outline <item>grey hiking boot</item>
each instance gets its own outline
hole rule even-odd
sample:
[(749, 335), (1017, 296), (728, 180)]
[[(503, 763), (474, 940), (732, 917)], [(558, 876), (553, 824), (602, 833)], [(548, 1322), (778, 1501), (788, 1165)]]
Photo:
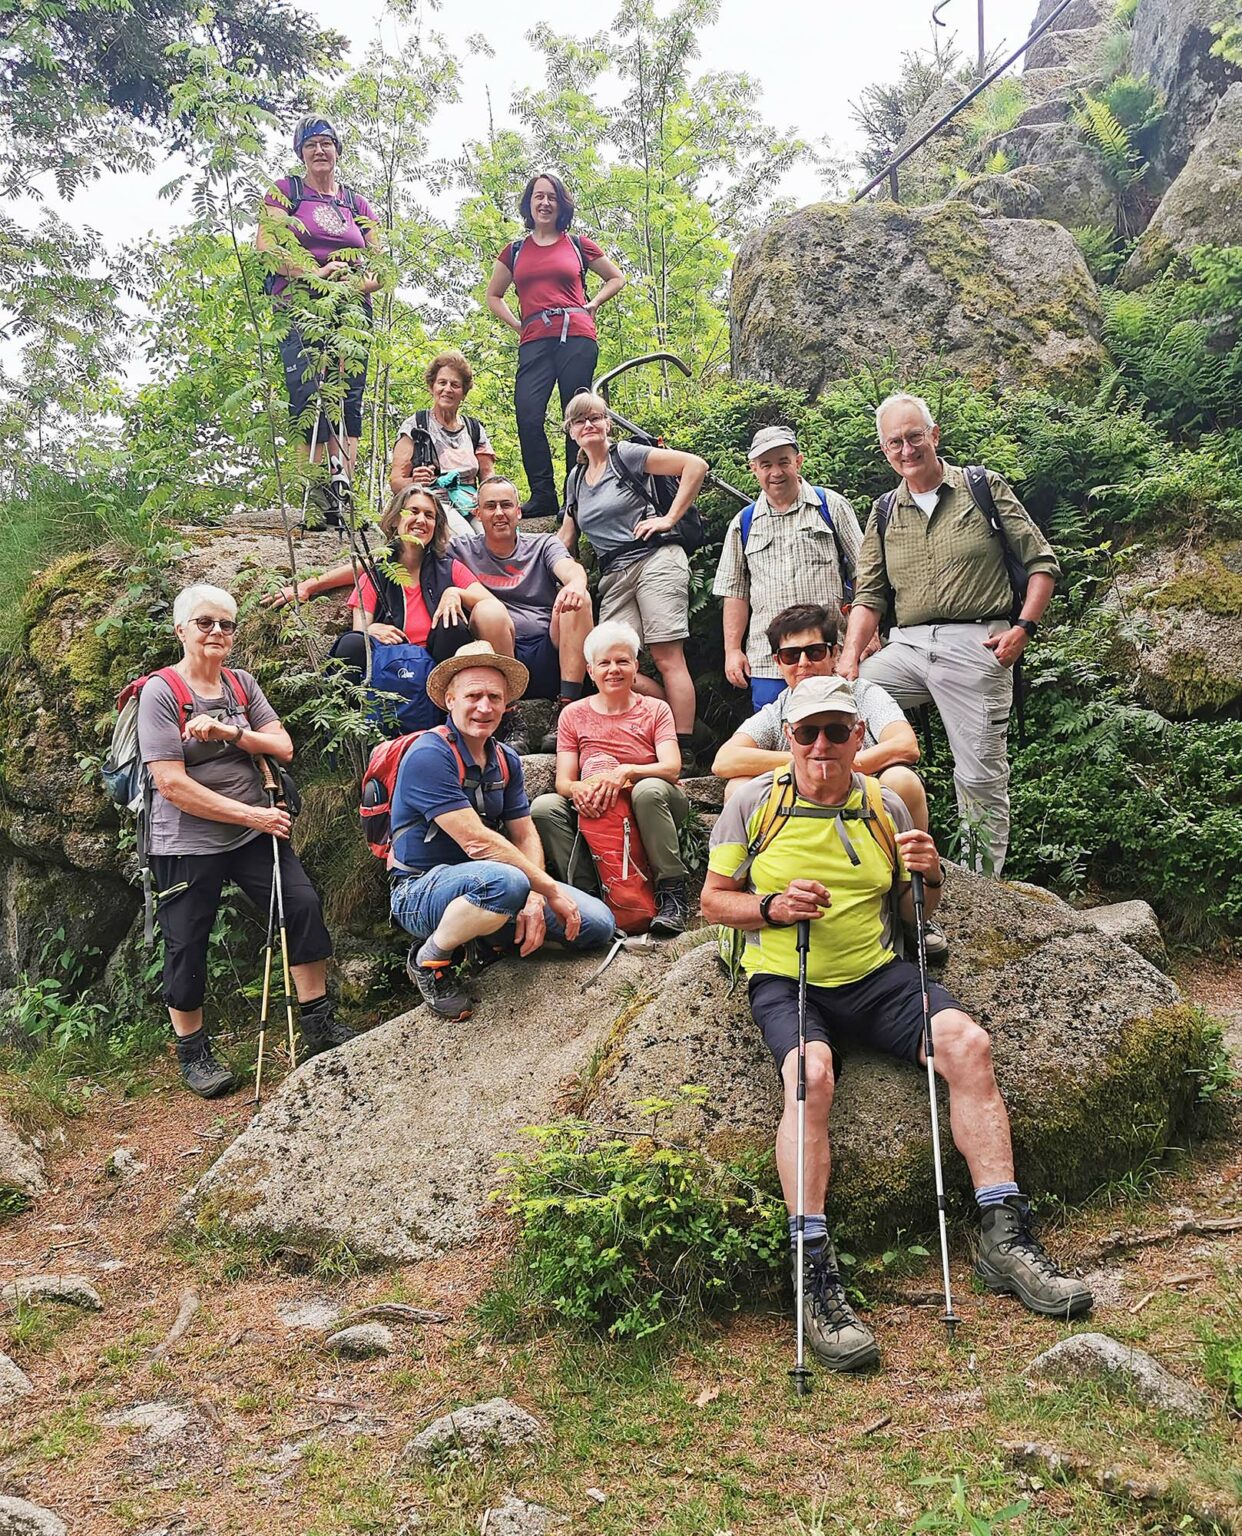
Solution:
[[(941, 926), (933, 921), (927, 920), (924, 924), (924, 932), (926, 956), (929, 963), (937, 963), (946, 960), (949, 953), (949, 942)], [(912, 925), (905, 929), (907, 944), (906, 952), (908, 959), (916, 954), (917, 944), (917, 931)]]
[[(873, 1333), (855, 1314), (847, 1301), (832, 1240), (828, 1238), (825, 1242), (805, 1249), (803, 1319), (806, 1341), (817, 1361), (828, 1369), (844, 1372), (860, 1371), (879, 1364), (880, 1352)], [(792, 1263), (796, 1297), (796, 1253)]]
[(308, 490), (302, 526), (305, 532), (321, 532), (327, 528), (330, 520), (335, 524), (339, 522), (339, 514), (335, 500), (331, 496), (328, 486), (321, 482), (314, 482)]
[(303, 1058), (313, 1056), (347, 1043), (358, 1037), (359, 1032), (337, 1019), (330, 1003), (320, 1009), (301, 1010), (300, 1025)]
[(473, 1011), (473, 1002), (453, 973), (451, 962), (445, 961), (428, 964), (419, 963), (417, 956), (420, 944), (410, 946), (406, 963), (406, 973), (418, 988), (423, 1000), (435, 1014), (450, 1021), (459, 1021), (470, 1017)]
[(198, 1096), (205, 1099), (212, 1099), (232, 1092), (236, 1086), (234, 1075), (228, 1067), (215, 1058), (209, 1041), (204, 1038), (200, 1047), (191, 1055), (184, 1055), (179, 1047), (178, 1054), (181, 1077), (185, 1085)]
[(1035, 1237), (1031, 1228), (1029, 1203), (1021, 1196), (1008, 1196), (1001, 1205), (988, 1208), (982, 1215), (981, 1241), (974, 1271), (991, 1291), (1016, 1295), (1026, 1307), (1040, 1314), (1069, 1320), (1089, 1311), (1094, 1301), (1090, 1290), (1082, 1281), (1063, 1274)]
[(657, 881), (655, 891), (657, 910), (650, 924), (652, 933), (673, 936), (685, 931), (689, 916), (689, 909), (685, 881), (681, 879)]

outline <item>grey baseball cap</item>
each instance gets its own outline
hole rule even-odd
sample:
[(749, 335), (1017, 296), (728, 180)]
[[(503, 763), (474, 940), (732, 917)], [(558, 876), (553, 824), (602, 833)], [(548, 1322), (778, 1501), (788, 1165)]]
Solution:
[(757, 431), (752, 440), (748, 452), (748, 460), (752, 461), (764, 453), (776, 448), (786, 446), (798, 447), (796, 435), (792, 428), (785, 426), (768, 426)]
[(835, 713), (857, 718), (858, 710), (852, 687), (849, 680), (833, 675), (805, 679), (791, 691), (783, 713), (786, 722), (794, 724), (818, 714)]

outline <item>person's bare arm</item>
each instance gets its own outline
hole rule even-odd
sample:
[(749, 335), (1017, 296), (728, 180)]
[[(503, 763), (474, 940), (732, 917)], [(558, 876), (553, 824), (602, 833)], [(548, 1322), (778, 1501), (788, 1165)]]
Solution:
[(557, 532), (557, 536), (565, 546), (571, 558), (576, 556), (579, 545), (579, 530), (576, 521), (567, 511), (563, 516), (561, 525)]
[(712, 764), (711, 773), (725, 780), (746, 777), (753, 778), (770, 771), (778, 772), (788, 767), (791, 759), (789, 752), (773, 751), (760, 748), (748, 734), (738, 730), (720, 747)]
[[(1055, 578), (1047, 572), (1036, 572), (1029, 575), (1027, 591), (1020, 613), (1021, 618), (1035, 622), (1041, 619), (1055, 591)], [(1025, 630), (1015, 624), (1008, 629), (986, 640), (984, 645), (993, 651), (998, 662), (1007, 667), (1012, 666), (1020, 657), (1031, 640)]]
[(401, 436), (394, 449), (389, 479), (390, 490), (395, 493), (405, 488), (413, 478), (412, 464), (413, 452), (413, 440), (408, 436)]
[(856, 602), (851, 606), (845, 639), (835, 669), (838, 675), (850, 680), (857, 679), (860, 659), (877, 633), (881, 617), (880, 613)]
[[(529, 880), (533, 891), (549, 900), (557, 894), (556, 883), (543, 867), (541, 845), (538, 862), (527, 855), (519, 845), (504, 833), (487, 827), (472, 807), (463, 807), (434, 818), (436, 825), (455, 841), (471, 860), (492, 860), (519, 869)], [(510, 833), (524, 822), (529, 824), (537, 842), (538, 835), (529, 817), (508, 824), (507, 829)]]
[[(896, 838), (906, 870), (923, 874), (925, 894), (924, 902), (925, 916), (930, 917), (939, 906), (944, 876), (943, 869), (934, 841), (929, 833), (913, 829), (898, 833)], [(911, 883), (907, 880), (903, 885), (898, 905), (903, 922), (913, 927), (915, 920)]]
[(606, 256), (601, 256), (588, 263), (589, 270), (603, 278), (603, 284), (593, 298), (589, 299), (585, 307), (589, 312), (595, 312), (619, 293), (626, 285), (627, 279), (619, 267)]
[(494, 263), (493, 272), (486, 291), (486, 299), (488, 307), (495, 316), (520, 335), (522, 328), (522, 322), (513, 312), (505, 300), (505, 296), (513, 281), (513, 273), (498, 258)]
[(860, 750), (855, 757), (855, 767), (859, 772), (874, 776), (889, 767), (900, 765), (912, 766), (918, 762), (921, 754), (914, 729), (906, 721), (893, 721), (881, 731), (879, 739), (874, 746)]
[[(706, 876), (701, 898), (701, 911), (704, 920), (755, 933), (765, 926), (760, 910), (761, 893), (749, 891), (738, 881), (709, 870)], [(818, 881), (795, 878), (769, 906), (769, 916), (776, 923), (782, 925), (820, 918), (831, 904), (828, 889)]]
[(677, 478), (679, 487), (666, 514), (641, 518), (633, 530), (635, 538), (645, 539), (656, 533), (671, 531), (676, 525), (695, 499), (705, 480), (709, 467), (707, 461), (696, 455), (666, 448), (653, 448), (646, 458), (645, 473), (652, 475), (665, 475)]
[[(288, 838), (291, 823), (287, 810), (250, 805), (213, 791), (190, 777), (182, 760), (153, 761), (148, 765), (155, 790), (178, 809), (203, 819), (252, 828), (262, 833)], [(263, 733), (248, 733), (256, 737)]]
[(496, 457), (494, 452), (485, 449), (481, 449), (476, 452), (476, 457), (478, 465), (478, 480), (480, 484), (492, 474), (495, 467)]
[(725, 597), (722, 601), (722, 620), (725, 666), (725, 673), (729, 683), (738, 688), (745, 688), (749, 686), (751, 676), (749, 662), (744, 646), (745, 638), (750, 616), (750, 606), (746, 599), (737, 597)]

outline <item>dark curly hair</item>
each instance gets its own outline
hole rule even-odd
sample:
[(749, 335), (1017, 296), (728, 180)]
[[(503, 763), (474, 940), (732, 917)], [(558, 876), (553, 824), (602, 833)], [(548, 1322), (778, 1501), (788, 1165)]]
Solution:
[(538, 180), (545, 179), (552, 183), (558, 199), (558, 209), (556, 225), (559, 232), (567, 231), (572, 222), (576, 208), (574, 199), (561, 179), (554, 174), (542, 171), (532, 176), (525, 186), (519, 202), (519, 211), (526, 229), (531, 230), (535, 227), (531, 209), (531, 202), (535, 186)]

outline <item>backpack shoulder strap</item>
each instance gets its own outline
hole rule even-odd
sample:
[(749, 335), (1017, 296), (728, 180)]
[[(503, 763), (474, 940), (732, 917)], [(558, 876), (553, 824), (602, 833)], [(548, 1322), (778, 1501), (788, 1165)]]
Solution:
[(749, 879), (751, 869), (756, 858), (769, 847), (787, 823), (795, 805), (797, 797), (791, 770), (774, 775), (766, 804), (755, 833), (747, 847), (745, 857), (734, 872), (733, 878)]
[(829, 509), (825, 488), (813, 487), (819, 505), (820, 515), (832, 535), (837, 554), (843, 584), (852, 588), (853, 565), (844, 546), (841, 536)]
[(522, 236), (510, 243), (510, 250), (511, 254), (510, 265), (511, 274), (516, 272), (516, 267), (519, 256), (526, 243), (527, 236)]
[(897, 846), (884, 805), (880, 780), (871, 776), (863, 776), (863, 787), (867, 826), (877, 843), (884, 851), (896, 880), (899, 865)]
[(1003, 543), (1007, 542), (988, 479), (986, 468), (981, 465), (965, 466), (964, 473), (971, 496), (977, 506), (983, 513), (990, 527)]
[(585, 286), (586, 277), (589, 269), (589, 265), (580, 238), (576, 235), (571, 234), (570, 238), (579, 258), (581, 280)]
[(468, 429), (473, 449), (477, 453), (482, 437), (482, 422), (477, 418), (468, 415), (463, 418)]
[(227, 689), (232, 695), (234, 704), (238, 706), (249, 722), (250, 716), (249, 708), (250, 700), (248, 692), (237, 673), (228, 668), (222, 668), (222, 677)]
[(577, 463), (569, 475), (566, 485), (566, 503), (563, 511), (577, 524), (577, 509), (581, 485), (586, 466), (581, 463)]
[(454, 758), (460, 783), (464, 789), (466, 774), (466, 765), (461, 753), (449, 730), (446, 725), (438, 725), (430, 729), (436, 734), (447, 744)]
[(161, 669), (150, 676), (163, 680), (170, 689), (183, 715), (188, 719), (193, 711), (193, 693), (179, 672), (172, 665)]
[(883, 542), (892, 512), (897, 498), (898, 490), (895, 488), (880, 498), (876, 512), (880, 536)]
[(290, 205), (290, 212), (295, 213), (302, 199), (304, 191), (304, 180), (299, 174), (292, 174), (287, 179), (289, 186), (288, 196)]
[(429, 410), (421, 409), (414, 412), (414, 419), (417, 430), (427, 433), (429, 432)]
[(618, 445), (614, 444), (609, 448), (609, 459), (618, 480), (635, 494), (639, 496), (649, 505), (659, 511), (658, 504), (649, 486), (642, 484), (624, 463), (619, 453)]
[(347, 204), (352, 215), (357, 219), (359, 212), (356, 195), (353, 188), (342, 183), (339, 189)]
[(741, 511), (739, 528), (742, 550), (745, 551), (751, 529), (756, 508), (756, 504), (752, 502)]

